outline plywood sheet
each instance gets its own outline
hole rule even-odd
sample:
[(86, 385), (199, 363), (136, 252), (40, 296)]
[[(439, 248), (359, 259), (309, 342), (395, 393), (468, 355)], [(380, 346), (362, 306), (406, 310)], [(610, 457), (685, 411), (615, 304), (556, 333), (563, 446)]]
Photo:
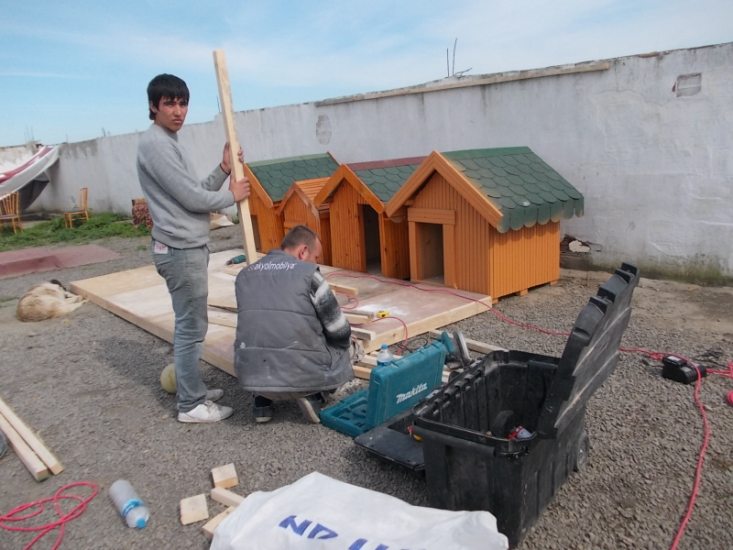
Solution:
[[(378, 349), (382, 343), (392, 344), (483, 312), (492, 306), (490, 296), (425, 284), (419, 285), (330, 267), (322, 265), (321, 270), (328, 281), (358, 289), (358, 298), (336, 294), (345, 311), (353, 307), (364, 313), (387, 312), (389, 316), (356, 326), (374, 334), (364, 345), (366, 352)], [(115, 273), (71, 283), (71, 290), (126, 320), (167, 341), (172, 343), (174, 318), (170, 298), (163, 280), (151, 266)], [(233, 375), (233, 349), (236, 315), (210, 306), (210, 321), (203, 352), (204, 360)], [(234, 282), (238, 266), (226, 266), (225, 262), (242, 251), (231, 250), (211, 254), (209, 268), (209, 304), (236, 308)]]

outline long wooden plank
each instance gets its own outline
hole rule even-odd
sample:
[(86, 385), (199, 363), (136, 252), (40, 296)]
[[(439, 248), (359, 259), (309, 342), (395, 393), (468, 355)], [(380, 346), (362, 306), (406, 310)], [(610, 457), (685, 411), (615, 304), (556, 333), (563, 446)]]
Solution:
[[(227, 140), (230, 144), (231, 160), (231, 172), (230, 177), (237, 181), (245, 177), (244, 170), (238, 159), (238, 152), (241, 144), (237, 138), (233, 115), (233, 111), (229, 79), (225, 56), (223, 50), (217, 49), (213, 53), (221, 105)], [(257, 254), (252, 225), (248, 197), (238, 202), (239, 222), (242, 228), (245, 254), (248, 259), (257, 258)]]
[(0, 412), (12, 425), (25, 442), (48, 468), (54, 475), (61, 473), (64, 467), (54, 454), (50, 451), (40, 437), (36, 434), (24, 423), (4, 400), (0, 397)]
[(41, 481), (49, 477), (49, 469), (26, 443), (21, 436), (13, 427), (9, 421), (0, 413), (0, 429), (5, 435), (9, 443), (14, 450), (17, 456), (26, 467), (36, 481)]
[(232, 328), (236, 329), (237, 325), (237, 314), (232, 312), (226, 311), (221, 311), (209, 309), (208, 313), (208, 317), (209, 323), (215, 324)]

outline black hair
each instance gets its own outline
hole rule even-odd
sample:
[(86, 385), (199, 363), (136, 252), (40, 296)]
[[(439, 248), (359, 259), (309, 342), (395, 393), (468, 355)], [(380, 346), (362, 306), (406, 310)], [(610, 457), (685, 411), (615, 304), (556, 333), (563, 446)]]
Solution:
[[(166, 97), (174, 99), (182, 99), (188, 102), (190, 97), (189, 90), (185, 82), (177, 76), (169, 74), (160, 74), (153, 78), (148, 85), (147, 90), (149, 105), (151, 104), (157, 108), (162, 98)], [(155, 114), (149, 107), (149, 118), (155, 121)]]
[(316, 233), (305, 225), (296, 225), (284, 237), (281, 244), (281, 250), (285, 250), (294, 248), (302, 244), (307, 245), (310, 249), (314, 248), (318, 237)]

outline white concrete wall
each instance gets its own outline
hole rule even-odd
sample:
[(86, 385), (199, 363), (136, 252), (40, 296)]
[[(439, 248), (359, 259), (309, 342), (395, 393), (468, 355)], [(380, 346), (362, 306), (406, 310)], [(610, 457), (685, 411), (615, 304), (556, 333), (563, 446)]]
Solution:
[[(624, 260), (668, 272), (693, 273), (708, 270), (731, 278), (733, 272), (733, 42), (721, 45), (609, 60), (609, 69), (418, 93), (408, 93), (372, 99), (351, 98), (240, 112), (235, 117), (239, 136), (249, 161), (330, 151), (341, 162), (367, 161), (427, 154), (431, 151), (527, 145), (585, 194), (585, 217), (563, 221), (563, 232), (594, 243), (593, 262), (604, 266)], [(90, 187), (91, 208), (130, 213), (130, 199), (141, 194), (135, 171), (137, 133), (67, 145), (52, 175), (52, 182), (33, 208), (60, 211), (68, 206), (82, 184)], [(202, 177), (218, 161), (224, 134), (220, 118), (210, 123), (187, 126), (180, 133)], [(679, 96), (673, 89), (679, 75), (701, 74), (701, 88), (696, 94)], [(463, 82), (481, 82), (481, 76)]]

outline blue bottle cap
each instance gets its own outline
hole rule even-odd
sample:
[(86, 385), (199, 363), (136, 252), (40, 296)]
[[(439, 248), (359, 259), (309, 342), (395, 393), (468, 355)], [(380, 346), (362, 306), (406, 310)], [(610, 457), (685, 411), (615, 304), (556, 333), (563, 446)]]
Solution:
[(138, 517), (135, 523), (135, 528), (141, 529), (146, 527), (148, 520), (148, 518), (144, 517)]

